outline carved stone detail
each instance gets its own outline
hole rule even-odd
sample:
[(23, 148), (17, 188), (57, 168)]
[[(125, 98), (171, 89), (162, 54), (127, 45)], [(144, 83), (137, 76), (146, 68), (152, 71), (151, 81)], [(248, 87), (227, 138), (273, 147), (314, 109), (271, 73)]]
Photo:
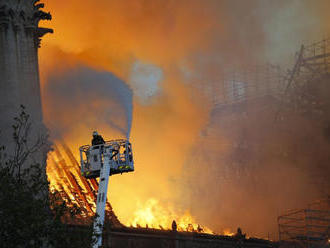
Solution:
[(23, 30), (34, 33), (37, 46), (40, 42), (40, 38), (47, 33), (53, 33), (53, 29), (41, 28), (39, 26), (39, 22), (42, 20), (51, 20), (52, 18), (51, 14), (43, 11), (44, 3), (37, 3), (41, 0), (0, 0), (0, 27), (7, 29), (11, 24), (15, 31)]

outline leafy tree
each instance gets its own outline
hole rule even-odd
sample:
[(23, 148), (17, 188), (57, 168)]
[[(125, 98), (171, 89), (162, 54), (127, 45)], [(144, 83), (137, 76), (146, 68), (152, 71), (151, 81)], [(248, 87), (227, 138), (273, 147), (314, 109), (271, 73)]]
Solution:
[(25, 108), (21, 105), (21, 112), (19, 116), (14, 119), (13, 134), (14, 150), (8, 155), (5, 146), (0, 147), (0, 247), (91, 247), (92, 234), (92, 230), (90, 226), (67, 225), (66, 222), (75, 223), (75, 219), (80, 210), (77, 206), (72, 207), (68, 207), (66, 203), (61, 197), (59, 192), (49, 192), (49, 183), (46, 176), (45, 170), (45, 166), (38, 163), (34, 163), (32, 157), (37, 153), (43, 152), (48, 144), (48, 136), (39, 137), (34, 143), (30, 134), (31, 127), (30, 116), (25, 112)]

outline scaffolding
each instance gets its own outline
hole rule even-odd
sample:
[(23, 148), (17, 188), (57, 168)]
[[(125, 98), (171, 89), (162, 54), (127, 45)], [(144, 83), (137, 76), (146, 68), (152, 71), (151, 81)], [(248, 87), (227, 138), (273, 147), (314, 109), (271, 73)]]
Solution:
[(280, 67), (268, 63), (263, 65), (236, 66), (222, 71), (214, 82), (210, 84), (210, 88), (206, 89), (207, 95), (211, 96), (212, 102), (216, 107), (235, 104), (238, 103), (268, 96), (279, 98), (280, 94), (285, 86), (284, 81), (283, 73)]
[(214, 105), (217, 106), (228, 105), (259, 98), (266, 96), (270, 96), (296, 107), (303, 104), (308, 104), (317, 105), (316, 97), (311, 93), (310, 86), (321, 80), (326, 75), (330, 75), (330, 38), (306, 46), (302, 45), (299, 51), (295, 56), (295, 63), (292, 69), (285, 71), (278, 66), (269, 63), (262, 65), (254, 65), (236, 66), (228, 67), (220, 72), (214, 81), (208, 84), (205, 90), (207, 95), (211, 98)]
[(330, 221), (330, 196), (326, 199), (322, 200), (312, 203), (306, 209), (292, 210), (278, 217), (279, 236), (279, 240), (282, 247), (312, 248), (316, 248), (329, 247)]
[(330, 75), (330, 38), (312, 44), (307, 46), (302, 45), (300, 49), (296, 54), (296, 58), (295, 63), (292, 69), (288, 71), (284, 79), (286, 84), (282, 99), (283, 105), (290, 106), (298, 110), (308, 109), (311, 105), (315, 110), (322, 105), (315, 93), (315, 87), (319, 87), (316, 83), (324, 81), (330, 81), (326, 77)]

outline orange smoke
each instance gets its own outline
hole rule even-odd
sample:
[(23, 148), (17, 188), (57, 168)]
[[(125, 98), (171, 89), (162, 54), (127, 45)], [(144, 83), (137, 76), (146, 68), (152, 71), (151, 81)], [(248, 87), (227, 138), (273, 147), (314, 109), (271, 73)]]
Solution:
[[(209, 165), (198, 154), (202, 145), (205, 150), (213, 149), (219, 153), (227, 153), (222, 144), (228, 141), (218, 140), (214, 143), (195, 144), (202, 128), (208, 122), (209, 100), (205, 98), (201, 92), (191, 87), (194, 83), (202, 88), (219, 82), (220, 70), (225, 66), (238, 63), (253, 64), (261, 60), (285, 62), (297, 48), (302, 40), (320, 39), (310, 34), (319, 34), (323, 29), (329, 7), (328, 0), (319, 0), (318, 4), (292, 1), (260, 1), (166, 0), (140, 0), (58, 1), (44, 0), (46, 7), (53, 15), (53, 20), (42, 25), (55, 29), (55, 34), (44, 36), (40, 53), (40, 69), (42, 81), (43, 107), (46, 122), (51, 130), (56, 114), (49, 104), (49, 100), (53, 95), (46, 89), (53, 74), (58, 77), (82, 66), (98, 71), (110, 72), (120, 79), (133, 90), (133, 123), (131, 135), (136, 171), (132, 174), (111, 177), (109, 197), (116, 213), (121, 221), (128, 225), (140, 222), (154, 227), (159, 223), (167, 227), (174, 217), (178, 220), (189, 209), (197, 221), (187, 221), (200, 223), (200, 218), (213, 223), (205, 223), (212, 228), (221, 226), (224, 220), (220, 214), (209, 219), (202, 217), (207, 210), (200, 206), (205, 205), (223, 213), (228, 212), (226, 222), (234, 222), (236, 207), (232, 206), (222, 209), (215, 205), (213, 199), (200, 203), (193, 199), (194, 211), (185, 207), (191, 203), (179, 191), (185, 173), (184, 161), (189, 161), (187, 151), (192, 151), (200, 160), (191, 163), (198, 163), (203, 168)], [(98, 122), (98, 117), (88, 107), (100, 103), (100, 108), (109, 109), (114, 108), (113, 102), (91, 101), (61, 109), (61, 129), (70, 126), (71, 131), (65, 134), (60, 133), (78, 159), (78, 147), (90, 142), (90, 132), (95, 128), (107, 139), (117, 138), (118, 133), (108, 125)], [(136, 64), (150, 65), (162, 72), (157, 82), (153, 82), (153, 90), (136, 85), (134, 70)], [(195, 177), (206, 177), (205, 182), (209, 185), (211, 170), (206, 170), (203, 176), (199, 171), (193, 172)], [(255, 231), (255, 217), (248, 213), (252, 220), (242, 224)], [(147, 101), (141, 101), (136, 91), (146, 91)], [(262, 199), (254, 204), (264, 209), (269, 208)], [(216, 187), (212, 199), (222, 195)], [(205, 195), (201, 185), (193, 185)], [(191, 190), (191, 195), (196, 196), (188, 184), (185, 189)], [(228, 192), (242, 192), (231, 187)], [(89, 120), (89, 126), (83, 124), (82, 120)], [(75, 119), (69, 110), (75, 111)], [(150, 80), (143, 72), (140, 73), (145, 76), (145, 80)], [(318, 14), (321, 8), (324, 15)], [(93, 82), (97, 88), (99, 82)], [(166, 221), (160, 217), (166, 216)], [(227, 193), (229, 198), (233, 194)], [(319, 28), (315, 29), (317, 23)]]
[[(136, 95), (133, 99), (133, 125), (131, 134), (136, 168), (136, 172), (129, 175), (111, 177), (108, 195), (117, 215), (122, 222), (128, 224), (139, 210), (136, 202), (144, 202), (148, 203), (148, 199), (156, 198), (163, 202), (169, 202), (174, 206), (176, 198), (176, 184), (181, 183), (174, 177), (181, 172), (186, 153), (191, 147), (201, 128), (207, 121), (207, 103), (198, 95), (193, 99), (190, 91), (179, 70), (180, 63), (193, 52), (206, 49), (209, 44), (206, 38), (210, 33), (210, 28), (222, 27), (208, 15), (212, 9), (209, 5), (207, 12), (199, 1), (189, 1), (190, 8), (186, 8), (187, 3), (172, 1), (153, 1), (148, 5), (140, 1), (97, 1), (74, 1), (64, 2), (44, 1), (48, 10), (53, 14), (53, 21), (44, 25), (54, 27), (55, 33), (44, 38), (40, 52), (40, 61), (45, 121), (51, 129), (52, 120), (56, 119), (56, 113), (50, 109), (49, 100), (52, 96), (47, 90), (47, 83), (53, 75), (59, 76), (82, 65), (98, 70), (110, 71), (134, 89), (131, 81), (133, 65), (137, 62), (154, 65), (162, 70), (162, 77), (157, 84), (157, 91), (147, 104), (141, 103)], [(90, 142), (91, 130), (96, 129), (107, 139), (113, 139), (116, 132), (109, 126), (97, 122), (97, 116), (88, 110), (88, 104), (95, 105), (95, 101), (88, 103), (82, 110), (82, 105), (63, 107), (63, 111), (61, 125), (65, 128), (69, 125), (73, 125), (71, 132), (62, 136), (78, 159), (78, 147)], [(75, 113), (80, 113), (81, 120), (90, 119), (93, 125), (89, 127), (83, 126), (79, 118), (72, 123), (72, 116), (68, 110), (77, 107)], [(168, 222), (175, 216), (179, 222), (178, 214), (185, 211), (179, 207), (168, 216)], [(209, 21), (197, 22), (191, 27), (191, 21), (196, 19)], [(99, 108), (114, 108), (108, 102)], [(168, 228), (168, 223), (160, 222), (164, 227)], [(97, 81), (94, 87), (98, 87)]]
[(117, 0), (107, 1), (98, 1), (96, 5), (95, 1), (80, 1), (76, 0), (65, 3), (45, 0), (46, 7), (53, 13), (53, 19), (50, 25), (55, 29), (55, 34), (44, 39), (41, 54), (42, 64), (48, 63), (42, 59), (50, 59), (47, 55), (55, 48), (74, 56), (80, 61), (94, 67), (110, 70), (123, 79), (127, 79), (131, 64), (137, 59), (154, 63), (162, 67), (174, 65), (193, 52), (205, 50), (212, 39), (208, 39), (214, 29), (221, 30), (221, 24), (215, 18), (211, 4), (206, 5), (200, 1), (151, 1), (147, 3), (140, 0), (125, 2)]

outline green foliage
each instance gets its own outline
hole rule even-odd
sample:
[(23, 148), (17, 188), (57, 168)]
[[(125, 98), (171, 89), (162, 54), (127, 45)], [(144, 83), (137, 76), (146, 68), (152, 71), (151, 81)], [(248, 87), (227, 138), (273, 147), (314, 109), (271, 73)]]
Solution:
[(45, 166), (38, 163), (33, 163), (32, 156), (43, 151), (47, 143), (47, 136), (39, 137), (34, 143), (29, 136), (31, 124), (23, 106), (22, 105), (20, 115), (14, 119), (15, 123), (13, 126), (13, 138), (14, 148), (11, 154), (7, 154), (5, 147), (0, 147), (0, 247), (78, 247), (91, 247), (92, 233), (90, 226), (65, 225), (64, 221), (68, 220), (72, 224), (80, 210), (78, 207), (68, 207), (66, 203), (62, 199), (59, 192), (49, 192), (49, 184), (46, 177)]

